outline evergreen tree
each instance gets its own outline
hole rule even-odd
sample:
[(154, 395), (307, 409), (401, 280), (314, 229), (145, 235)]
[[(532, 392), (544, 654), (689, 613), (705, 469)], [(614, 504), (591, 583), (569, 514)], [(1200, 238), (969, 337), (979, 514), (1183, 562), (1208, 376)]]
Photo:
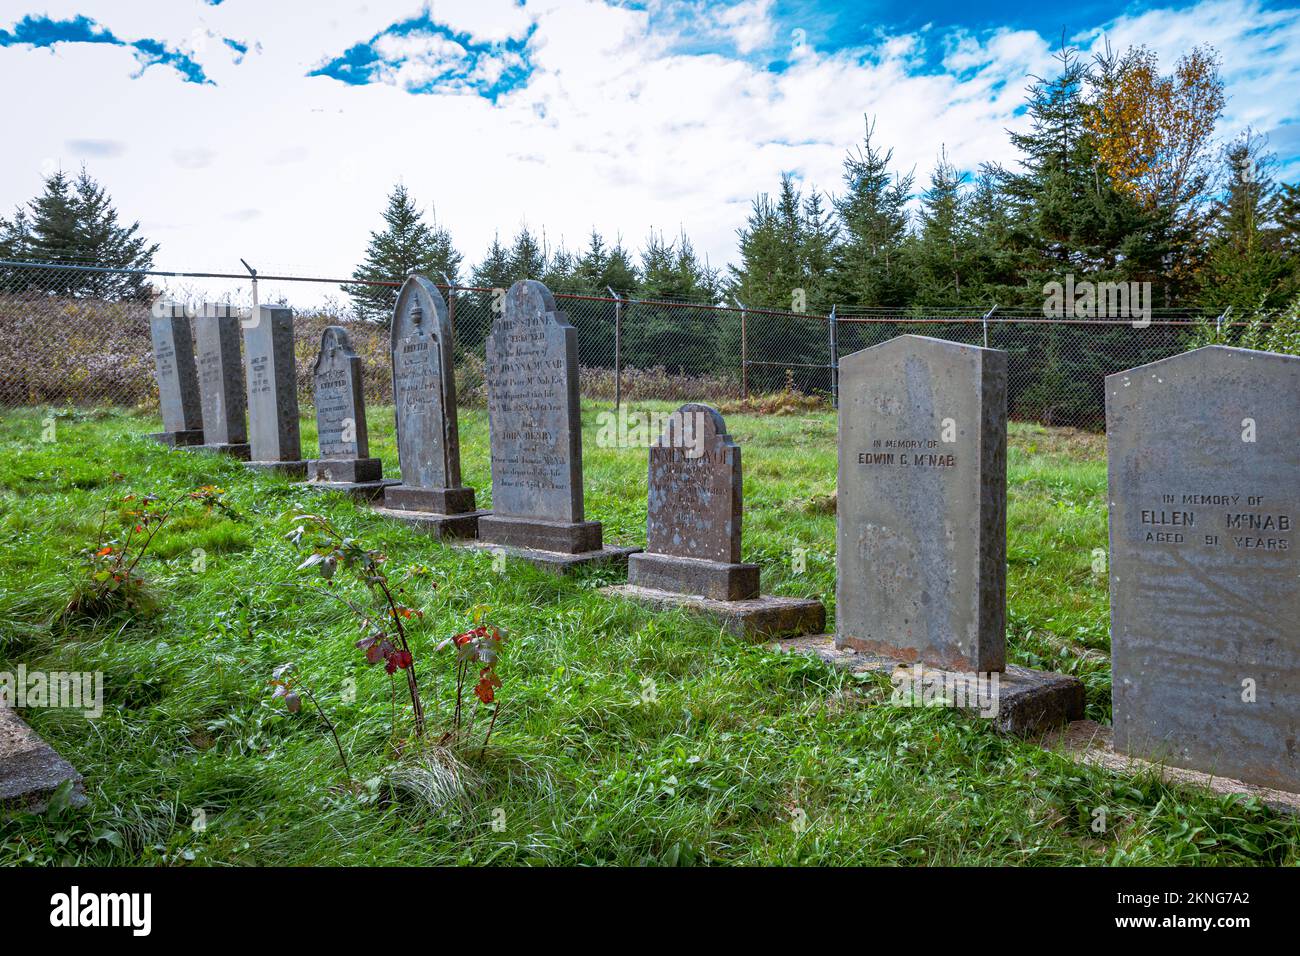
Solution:
[(577, 260), (575, 267), (582, 289), (590, 294), (603, 295), (610, 289), (623, 296), (634, 296), (639, 286), (639, 276), (628, 252), (618, 243), (611, 247), (607, 246), (597, 231), (593, 229), (587, 248)]
[(974, 241), (967, 218), (968, 202), (965, 192), (965, 174), (959, 173), (942, 152), (930, 178), (930, 185), (922, 195), (919, 214), (920, 234), (913, 248), (916, 290), (914, 300), (915, 304), (948, 307), (962, 305), (973, 300), (978, 284), (972, 275), (975, 269)]
[(898, 176), (890, 173), (893, 149), (882, 151), (873, 143), (874, 123), (868, 120), (863, 145), (844, 160), (845, 194), (834, 201), (840, 217), (843, 241), (841, 246), (835, 286), (838, 300), (843, 303), (861, 306), (890, 306), (907, 304), (911, 297), (911, 276), (903, 255), (909, 220), (907, 204), (912, 194), (914, 175)]
[(483, 260), (473, 268), (471, 282), (474, 287), (482, 289), (508, 289), (511, 284), (511, 272), (510, 255), (507, 249), (501, 244), (499, 234), (494, 234), (494, 238)]
[(687, 303), (715, 303), (722, 292), (718, 272), (699, 259), (685, 235), (676, 242), (666, 242), (661, 236), (652, 233), (641, 252), (641, 284), (638, 301), (625, 312), (624, 355), (627, 366), (642, 368), (663, 366), (672, 374), (706, 373), (716, 369), (719, 312), (666, 307), (649, 300), (681, 301)]
[(1270, 174), (1274, 157), (1264, 152), (1264, 141), (1249, 130), (1226, 148), (1224, 154), (1226, 193), (1214, 206), (1212, 213), (1213, 233), (1201, 279), (1201, 304), (1218, 312), (1230, 308), (1239, 315), (1259, 309), (1270, 310), (1284, 307), (1293, 292), (1292, 269), (1286, 258), (1282, 231), (1277, 222), (1281, 206), (1279, 194)]
[(398, 285), (348, 285), (343, 289), (351, 296), (359, 318), (377, 321), (387, 321), (393, 310), (400, 285), (410, 273), (418, 273), (441, 285), (446, 276), (454, 285), (458, 280), (462, 257), (455, 249), (449, 232), (435, 223), (432, 227), (425, 223), (423, 215), (403, 184), (398, 183), (390, 194), (383, 215), (385, 229), (372, 233), (363, 262), (353, 271), (352, 278), (360, 282), (392, 282)]
[(522, 279), (530, 279), (541, 280), (547, 272), (548, 265), (546, 251), (525, 225), (516, 236), (508, 256), (509, 268), (512, 283)]

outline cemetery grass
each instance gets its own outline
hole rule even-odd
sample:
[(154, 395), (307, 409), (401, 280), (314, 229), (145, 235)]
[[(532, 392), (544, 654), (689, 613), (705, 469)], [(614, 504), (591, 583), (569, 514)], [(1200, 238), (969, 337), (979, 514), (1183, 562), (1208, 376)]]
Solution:
[[(513, 561), (499, 574), (486, 553), (448, 548), (334, 495), (322, 495), (227, 460), (165, 450), (142, 436), (157, 427), (153, 416), (112, 410), (59, 414), (55, 442), (41, 442), (44, 411), (0, 416), (0, 670), (102, 671), (105, 710), (93, 721), (76, 711), (28, 708), (23, 718), (85, 775), (89, 806), (0, 818), (0, 863), (250, 865), (411, 864), (1293, 864), (1300, 861), (1300, 825), (1257, 804), (1081, 766), (1027, 742), (997, 736), (982, 720), (947, 710), (891, 708), (886, 678), (848, 676), (825, 665), (741, 642), (682, 614), (651, 612), (596, 592), (616, 575), (599, 569), (567, 582)], [(1009, 457), (1009, 646), (1012, 662), (1076, 674), (1086, 683), (1089, 717), (1110, 719), (1106, 580), (1097, 556), (1106, 545), (1104, 438), (1016, 424)], [(469, 608), (485, 603), (506, 634), (500, 720), (489, 747), (441, 760), (411, 744), (409, 712), (399, 690), (395, 734), (389, 680), (352, 646), (361, 634), (348, 610), (322, 593), (282, 583), (314, 584), (285, 536), (293, 515), (314, 510), (384, 554), (394, 580), (413, 567), (402, 601), (425, 610), (411, 630), (432, 735), (448, 726), (453, 698), (450, 660), (433, 654), (435, 642), (470, 625)], [(728, 417), (745, 462), (745, 558), (763, 565), (764, 591), (834, 601), (835, 421), (829, 412)], [(237, 517), (192, 507), (169, 523), (142, 564), (153, 612), (57, 624), (106, 509), (129, 493), (173, 495), (210, 483), (224, 489)], [(595, 404), (584, 408), (587, 509), (614, 543), (644, 544), (646, 451), (597, 447)], [(346, 789), (333, 740), (309, 707), (292, 716), (269, 695), (272, 668), (292, 660), (335, 722), (358, 786)], [(490, 505), (486, 416), (474, 410), (461, 413), (465, 478)], [(371, 409), (372, 447), (396, 475), (391, 409)], [(362, 587), (340, 574), (335, 588), (354, 599)], [(315, 448), (314, 422), (303, 418), (304, 448)], [(351, 704), (339, 692), (348, 677), (357, 683)], [(795, 572), (798, 548), (807, 548), (805, 571)], [(1105, 829), (1091, 828), (1104, 807)]]

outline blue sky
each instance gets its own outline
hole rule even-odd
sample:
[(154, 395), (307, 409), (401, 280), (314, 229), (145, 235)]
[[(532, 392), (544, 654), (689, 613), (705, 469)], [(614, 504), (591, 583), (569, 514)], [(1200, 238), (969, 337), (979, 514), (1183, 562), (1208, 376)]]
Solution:
[(1031, 74), (1049, 71), (1061, 36), (1083, 51), (1146, 43), (1168, 68), (1193, 44), (1210, 41), (1222, 54), (1230, 103), (1218, 134), (1225, 141), (1247, 125), (1268, 134), (1286, 179), (1300, 174), (1300, 10), (1274, 0), (1054, 4), (888, 0), (840, 4), (811, 0), (650, 0), (436, 0), (277, 0), (274, 17), (256, 0), (174, 0), (125, 4), (111, 0), (0, 0), (0, 83), (41, 93), (7, 102), (11, 127), (25, 130), (0, 153), (0, 206), (7, 208), (36, 192), (43, 173), (84, 164), (110, 188), (120, 208), (163, 245), (163, 263), (185, 269), (228, 269), (246, 257), (261, 267), (320, 273), (351, 269), (393, 183), (399, 180), (446, 226), (470, 260), (479, 257), (497, 229), (507, 237), (522, 224), (543, 229), (550, 246), (581, 244), (592, 227), (636, 247), (651, 230), (689, 234), (717, 266), (729, 260), (751, 198), (790, 171), (807, 190), (837, 191), (844, 154), (861, 140), (865, 115), (873, 117), (880, 142), (895, 149), (895, 167), (923, 182), (941, 149), (961, 168), (1016, 160), (1005, 131), (1022, 126), (1023, 90)]

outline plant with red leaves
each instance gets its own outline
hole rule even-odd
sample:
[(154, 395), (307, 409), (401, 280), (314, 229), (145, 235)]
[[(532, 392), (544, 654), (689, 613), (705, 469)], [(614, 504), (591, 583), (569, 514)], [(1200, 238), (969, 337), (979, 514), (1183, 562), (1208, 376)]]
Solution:
[(481, 605), (472, 609), (474, 627), (442, 641), (435, 650), (439, 651), (449, 647), (455, 649), (456, 680), (456, 701), (452, 728), (443, 736), (443, 742), (458, 740), (464, 735), (467, 739), (472, 732), (477, 709), (473, 712), (468, 728), (464, 727), (463, 719), (465, 707), (464, 695), (474, 670), (478, 670), (478, 678), (472, 693), (483, 706), (494, 704), (491, 719), (480, 749), (480, 757), (484, 753), (493, 731), (500, 707), (495, 691), (503, 685), (495, 670), (504, 640), (501, 630), (487, 622), (488, 607)]
[(424, 736), (425, 718), (413, 653), (408, 639), (407, 622), (423, 618), (423, 611), (399, 604), (394, 594), (394, 587), (383, 569), (387, 557), (379, 551), (366, 549), (357, 539), (342, 536), (324, 516), (305, 514), (294, 518), (300, 524), (285, 536), (296, 545), (302, 544), (309, 525), (319, 534), (307, 558), (298, 566), (298, 570), (316, 568), (326, 582), (332, 582), (339, 567), (351, 570), (367, 587), (378, 607), (368, 610), (330, 591), (325, 591), (340, 600), (358, 615), (365, 635), (354, 645), (364, 653), (367, 664), (374, 665), (382, 661), (390, 678), (400, 670), (404, 673), (411, 702), (416, 736)]

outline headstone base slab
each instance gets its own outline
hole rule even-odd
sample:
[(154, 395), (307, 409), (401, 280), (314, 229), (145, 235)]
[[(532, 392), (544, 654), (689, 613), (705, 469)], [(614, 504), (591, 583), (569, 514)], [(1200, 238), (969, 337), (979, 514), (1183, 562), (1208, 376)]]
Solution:
[(471, 539), (477, 536), (480, 518), (492, 512), (486, 511), (475, 511), (457, 514), (445, 514), (388, 508), (386, 492), (383, 507), (378, 506), (372, 509), (374, 513), (402, 523), (414, 529), (425, 533), (436, 539)]
[(387, 509), (427, 512), (448, 516), (475, 513), (475, 490), (469, 487), (447, 488), (430, 488), (410, 487), (398, 483), (385, 491), (383, 507)]
[[(991, 718), (997, 731), (1009, 735), (1028, 736), (1041, 733), (1082, 718), (1084, 713), (1084, 688), (1082, 682), (1073, 676), (1027, 668), (1008, 664), (998, 675), (998, 713)], [(833, 665), (856, 673), (873, 672), (891, 672), (898, 668), (911, 669), (915, 662), (873, 654), (859, 652), (851, 648), (837, 646), (833, 635), (824, 635), (783, 640), (775, 644), (778, 650), (815, 656)], [(947, 675), (954, 680), (970, 679), (970, 672), (945, 670), (922, 665), (923, 678)]]
[(479, 538), (486, 543), (505, 547), (573, 555), (602, 551), (602, 524), (595, 521), (570, 522), (545, 520), (493, 514), (482, 519), (479, 525)]
[(358, 482), (332, 481), (309, 480), (306, 486), (315, 491), (344, 493), (361, 502), (367, 503), (382, 499), (386, 489), (395, 483), (395, 479), (381, 479), (376, 481)]
[(304, 460), (293, 460), (289, 461), (244, 461), (245, 466), (253, 470), (274, 472), (292, 478), (305, 478), (307, 473), (308, 461)]
[(508, 556), (525, 561), (543, 570), (559, 575), (566, 575), (586, 567), (607, 565), (617, 567), (626, 567), (629, 556), (643, 550), (638, 547), (621, 547), (604, 545), (599, 549), (576, 553), (567, 553), (505, 545), (487, 542), (481, 539), (483, 525), (494, 516), (487, 514), (479, 520), (479, 540), (456, 542), (454, 546), (464, 548), (504, 553)]
[[(759, 565), (746, 563), (730, 563), (645, 552), (629, 558), (629, 584), (645, 589), (695, 596), (722, 602), (733, 602), (760, 598)], [(824, 628), (824, 623), (818, 627), (818, 632)]]
[(1300, 794), (1256, 785), (1231, 778), (1165, 764), (1119, 752), (1114, 749), (1112, 729), (1090, 720), (1076, 720), (1044, 737), (1043, 744), (1050, 749), (1061, 751), (1077, 762), (1103, 768), (1112, 772), (1130, 774), (1153, 772), (1166, 782), (1207, 788), (1218, 795), (1236, 794), (1255, 797), (1274, 810), (1300, 816)]
[(327, 459), (309, 460), (308, 465), (308, 480), (316, 482), (358, 484), (378, 482), (382, 480), (382, 461), (377, 458), (362, 458), (360, 459)]
[[(771, 640), (781, 637), (820, 634), (825, 630), (826, 614), (824, 605), (819, 600), (768, 595), (738, 600), (722, 600), (628, 584), (601, 588), (602, 593), (631, 600), (659, 610), (683, 609), (709, 618), (720, 624), (730, 634), (751, 641)], [(638, 559), (642, 555), (633, 555), (628, 566)]]
[(21, 808), (34, 811), (43, 810), (49, 797), (65, 782), (72, 781), (73, 787), (71, 803), (76, 807), (87, 804), (80, 773), (43, 740), (11, 708), (0, 706), (0, 806)]
[(1006, 667), (1003, 655), (993, 654), (993, 660), (985, 663), (960, 657), (939, 658), (937, 648), (925, 649), (926, 658), (922, 659), (921, 652), (916, 648), (895, 646), (888, 643), (837, 635), (834, 639), (837, 648), (856, 652), (865, 656), (897, 661), (908, 665), (919, 663), (942, 670), (955, 672), (976, 671), (980, 672), (993, 671), (1001, 672)]
[(201, 453), (224, 454), (241, 461), (248, 461), (251, 456), (249, 443), (219, 443), (217, 444), (201, 444), (187, 447), (187, 450)]
[(173, 448), (202, 445), (204, 440), (204, 434), (201, 428), (181, 431), (153, 433), (148, 436), (166, 447)]

